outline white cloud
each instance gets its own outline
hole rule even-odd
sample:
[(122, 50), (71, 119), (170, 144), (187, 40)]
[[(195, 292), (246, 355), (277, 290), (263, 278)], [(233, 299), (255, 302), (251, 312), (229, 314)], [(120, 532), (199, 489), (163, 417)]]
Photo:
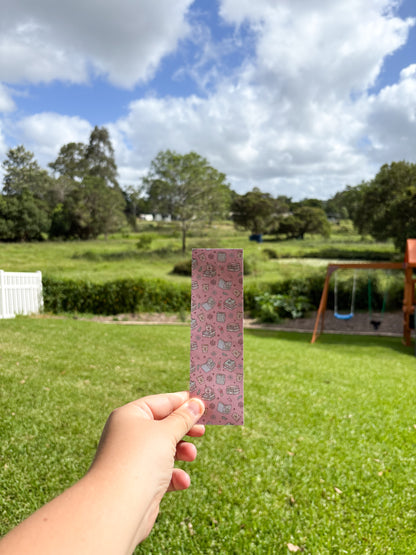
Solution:
[(88, 142), (91, 129), (90, 123), (78, 117), (63, 116), (55, 113), (43, 113), (30, 116), (23, 119), (17, 124), (17, 135), (20, 143), (24, 145), (28, 150), (35, 152), (36, 157), (41, 165), (45, 167), (47, 164), (55, 159), (61, 147), (65, 144), (71, 142)]
[(4, 136), (3, 131), (2, 124), (0, 120), (0, 158), (1, 160), (5, 159), (6, 153), (8, 149)]
[[(180, 152), (196, 150), (227, 175), (237, 190), (244, 191), (255, 185), (274, 193), (300, 197), (309, 195), (330, 196), (347, 184), (355, 184), (372, 176), (379, 161), (365, 145), (371, 136), (373, 104), (379, 104), (386, 112), (378, 124), (389, 133), (387, 113), (393, 113), (387, 89), (369, 100), (366, 92), (376, 81), (385, 58), (404, 43), (413, 21), (404, 21), (389, 14), (392, 2), (372, 0), (303, 2), (283, 1), (278, 4), (264, 0), (254, 3), (250, 1), (222, 0), (221, 13), (227, 21), (238, 25), (249, 24), (257, 34), (256, 55), (242, 65), (238, 73), (218, 79), (214, 92), (204, 98), (144, 98), (131, 103), (129, 115), (115, 125), (133, 146), (130, 160), (125, 159), (127, 168), (131, 164), (143, 168), (161, 149), (172, 148)], [(407, 100), (402, 110), (403, 118), (408, 118), (412, 101), (409, 97), (410, 84), (405, 88), (403, 76), (400, 90)], [(410, 127), (403, 132), (406, 137), (411, 131)]]
[(0, 83), (0, 113), (4, 113), (13, 111), (16, 107), (12, 97), (12, 95), (8, 88), (4, 86)]
[(154, 73), (162, 58), (176, 48), (179, 40), (189, 32), (185, 16), (192, 0), (159, 0), (155, 2), (151, 0), (118, 0), (94, 1), (76, 0), (52, 3), (48, 0), (3, 0), (0, 28), (0, 81), (15, 83), (24, 82), (48, 82), (57, 79), (80, 83), (86, 82), (90, 72), (108, 77), (110, 82), (118, 86), (131, 87), (138, 82), (148, 80)]
[(377, 95), (370, 96), (367, 108), (368, 112), (368, 138), (371, 143), (373, 156), (380, 164), (397, 160), (408, 160), (415, 161), (416, 145), (416, 63), (401, 70), (400, 81), (396, 84), (386, 87)]
[(391, 0), (346, 0), (334, 2), (329, 0), (282, 0), (278, 3), (266, 0), (254, 2), (235, 0), (221, 0), (221, 13), (228, 22), (239, 24), (245, 21), (256, 28), (258, 33), (256, 79), (266, 84), (273, 80), (283, 95), (292, 94), (308, 98), (320, 98), (336, 93), (337, 97), (348, 96), (353, 91), (362, 91), (374, 84), (385, 57), (393, 52), (405, 42), (412, 20), (404, 21), (386, 14), (395, 2)]

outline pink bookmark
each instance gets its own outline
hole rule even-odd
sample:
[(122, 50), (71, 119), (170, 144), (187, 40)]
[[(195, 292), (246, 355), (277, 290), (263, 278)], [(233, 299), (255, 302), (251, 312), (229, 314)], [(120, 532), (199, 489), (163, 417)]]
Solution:
[(243, 425), (243, 249), (193, 249), (192, 254), (191, 336), (190, 396), (197, 396), (205, 402), (206, 410), (199, 423), (218, 425), (230, 424)]

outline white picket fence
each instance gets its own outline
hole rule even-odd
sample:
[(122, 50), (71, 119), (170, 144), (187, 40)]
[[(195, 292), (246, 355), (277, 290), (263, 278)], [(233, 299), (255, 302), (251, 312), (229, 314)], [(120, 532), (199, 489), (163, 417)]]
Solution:
[(6, 272), (0, 269), (0, 319), (13, 318), (17, 315), (25, 315), (33, 313), (39, 313), (43, 307), (42, 282), (42, 275), (40, 271), (31, 273), (29, 272)]

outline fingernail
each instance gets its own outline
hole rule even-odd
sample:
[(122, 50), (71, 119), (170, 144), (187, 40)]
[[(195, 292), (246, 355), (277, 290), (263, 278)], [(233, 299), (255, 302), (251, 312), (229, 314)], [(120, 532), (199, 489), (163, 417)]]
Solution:
[(185, 405), (186, 408), (195, 416), (199, 416), (203, 414), (205, 410), (205, 406), (203, 402), (199, 399), (197, 398), (193, 398), (188, 401)]

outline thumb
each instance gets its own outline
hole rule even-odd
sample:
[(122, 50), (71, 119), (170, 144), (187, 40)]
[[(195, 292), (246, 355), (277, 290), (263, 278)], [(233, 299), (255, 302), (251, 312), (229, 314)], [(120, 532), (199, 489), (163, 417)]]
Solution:
[(205, 406), (202, 400), (198, 398), (191, 398), (167, 417), (163, 420), (164, 426), (166, 426), (175, 439), (177, 444), (191, 429), (197, 422), (203, 414), (205, 410)]

